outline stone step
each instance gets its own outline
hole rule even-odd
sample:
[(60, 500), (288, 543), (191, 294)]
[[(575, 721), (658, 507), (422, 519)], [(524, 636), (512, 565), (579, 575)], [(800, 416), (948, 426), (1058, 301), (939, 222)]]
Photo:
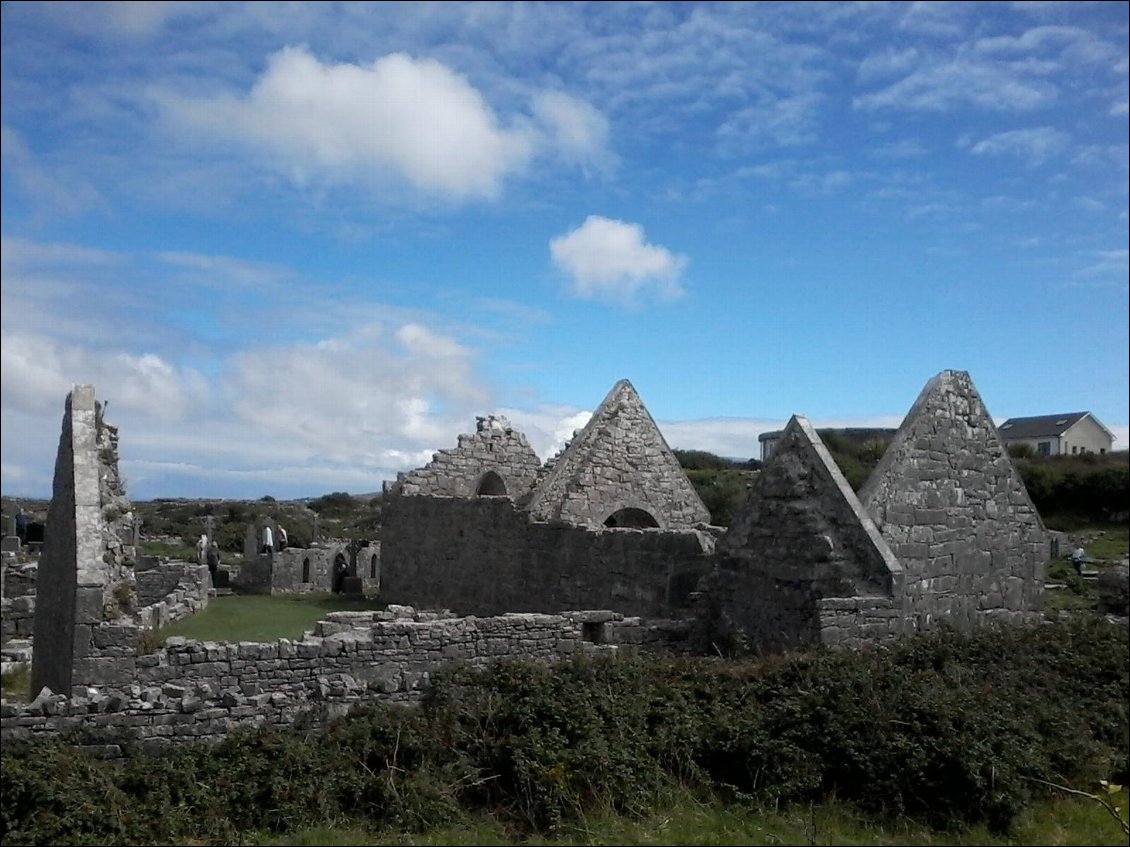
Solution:
[(232, 589), (228, 588), (210, 588), (208, 592), (209, 597), (224, 596), (232, 595), (233, 593)]

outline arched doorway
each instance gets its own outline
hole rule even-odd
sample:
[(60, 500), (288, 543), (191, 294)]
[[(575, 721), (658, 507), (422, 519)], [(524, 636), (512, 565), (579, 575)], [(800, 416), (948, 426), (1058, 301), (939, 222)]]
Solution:
[(504, 480), (495, 471), (489, 471), (484, 474), (479, 483), (476, 493), (477, 496), (507, 496), (507, 492)]
[(604, 527), (615, 528), (659, 528), (658, 522), (650, 513), (645, 510), (637, 508), (623, 508), (610, 515), (604, 522)]

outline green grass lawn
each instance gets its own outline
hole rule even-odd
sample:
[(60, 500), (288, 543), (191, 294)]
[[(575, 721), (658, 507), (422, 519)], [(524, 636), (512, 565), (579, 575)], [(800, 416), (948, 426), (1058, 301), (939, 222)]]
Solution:
[(170, 624), (159, 631), (160, 640), (173, 636), (183, 636), (191, 639), (234, 642), (245, 641), (273, 641), (281, 638), (298, 639), (328, 612), (374, 610), (384, 609), (385, 604), (373, 598), (357, 598), (328, 593), (313, 593), (301, 595), (232, 595), (211, 598), (207, 609), (195, 615)]

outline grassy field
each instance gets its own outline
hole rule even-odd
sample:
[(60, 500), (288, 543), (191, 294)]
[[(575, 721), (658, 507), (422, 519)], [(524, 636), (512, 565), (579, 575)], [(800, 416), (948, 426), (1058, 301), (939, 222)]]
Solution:
[[(508, 830), (491, 817), (477, 818), (460, 826), (417, 833), (368, 832), (349, 828), (308, 830), (283, 838), (259, 838), (248, 842), (260, 845), (495, 845), (987, 845), (1127, 845), (1127, 835), (1111, 815), (1092, 800), (1074, 797), (1054, 798), (1035, 803), (1020, 815), (1014, 830), (1006, 836), (992, 833), (981, 825), (959, 832), (939, 832), (909, 820), (884, 822), (863, 816), (844, 804), (826, 803), (780, 811), (699, 803), (689, 793), (672, 796), (671, 803), (636, 820), (612, 814), (592, 816), (554, 836), (525, 837)], [(1127, 795), (1123, 790), (1119, 802), (1125, 814)]]
[(281, 638), (298, 639), (328, 612), (374, 610), (383, 609), (385, 604), (374, 599), (351, 597), (327, 593), (312, 593), (301, 595), (232, 595), (212, 598), (205, 611), (173, 623), (161, 629), (159, 633), (162, 640), (171, 636), (182, 636), (190, 639), (234, 642), (243, 641), (273, 641)]

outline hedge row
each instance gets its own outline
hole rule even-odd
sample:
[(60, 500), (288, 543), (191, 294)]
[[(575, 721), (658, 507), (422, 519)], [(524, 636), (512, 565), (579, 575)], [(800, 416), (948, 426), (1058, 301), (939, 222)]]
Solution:
[(644, 657), (572, 662), (554, 667), (511, 661), (483, 670), (456, 667), (437, 677), (431, 697), (421, 709), (370, 707), (316, 734), (268, 730), (236, 735), (218, 745), (181, 748), (160, 759), (134, 754), (119, 762), (94, 761), (59, 743), (9, 744), (3, 749), (0, 838), (4, 844), (172, 843), (189, 839), (238, 844), (249, 831), (283, 832), (339, 824), (418, 830), (459, 821), (465, 814), (487, 810), (524, 829), (547, 831), (598, 803), (629, 815), (652, 807), (675, 781), (712, 796), (779, 804), (837, 797), (878, 815), (906, 814), (943, 828), (984, 821), (1001, 831), (1043, 785), (1038, 780), (1091, 789), (1101, 777), (1125, 781), (1129, 757), (1127, 626), (1092, 621), (962, 635), (951, 633), (913, 638), (892, 647), (863, 653), (822, 653), (748, 663)]

